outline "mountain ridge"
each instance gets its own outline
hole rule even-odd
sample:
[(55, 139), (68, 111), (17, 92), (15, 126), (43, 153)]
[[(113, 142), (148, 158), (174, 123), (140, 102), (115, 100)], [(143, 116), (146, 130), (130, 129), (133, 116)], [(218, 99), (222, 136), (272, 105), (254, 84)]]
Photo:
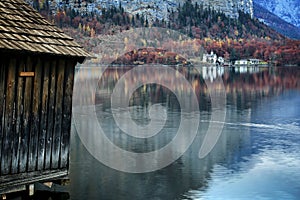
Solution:
[(194, 4), (202, 4), (206, 7), (210, 7), (218, 11), (220, 11), (231, 17), (236, 18), (238, 17), (238, 11), (242, 11), (249, 14), (253, 17), (253, 0), (226, 0), (228, 1), (220, 0), (116, 0), (112, 1), (104, 0), (24, 0), (35, 7), (40, 7), (46, 4), (54, 12), (58, 9), (64, 7), (68, 7), (77, 11), (81, 13), (88, 12), (96, 12), (100, 13), (102, 8), (107, 8), (110, 6), (116, 6), (122, 5), (126, 12), (133, 14), (143, 14), (148, 15), (149, 18), (160, 18), (158, 19), (166, 18), (169, 11), (178, 7), (188, 1)]
[(260, 5), (256, 3), (254, 3), (254, 16), (264, 23), (278, 32), (290, 38), (300, 40), (300, 28), (284, 20), (273, 13), (269, 11)]
[(276, 15), (282, 19), (300, 28), (300, 1), (298, 0), (254, 0), (254, 2), (258, 4), (272, 13)]
[[(49, 21), (53, 22), (74, 38), (78, 42), (88, 50), (93, 50), (96, 54), (102, 51), (96, 48), (101, 47), (101, 42), (103, 37), (111, 35), (115, 35), (121, 32), (136, 28), (147, 27), (154, 27), (167, 28), (178, 31), (190, 37), (194, 43), (202, 47), (208, 52), (214, 51), (218, 56), (222, 56), (227, 60), (233, 61), (241, 59), (255, 58), (267, 61), (276, 65), (287, 64), (300, 66), (300, 41), (291, 40), (285, 37), (250, 15), (239, 10), (238, 13), (238, 18), (232, 18), (217, 10), (194, 3), (191, 1), (187, 1), (173, 10), (168, 10), (168, 19), (156, 19), (152, 22), (146, 17), (137, 13), (134, 15), (127, 13), (121, 4), (101, 9), (102, 14), (89, 13), (83, 14), (75, 11), (64, 5), (54, 13), (51, 13), (49, 4), (44, 7), (36, 7), (43, 16), (47, 17)], [(91, 8), (85, 5), (84, 9)]]
[[(116, 0), (112, 1), (106, 0), (24, 0), (38, 9), (41, 7), (48, 7), (54, 15), (59, 9), (71, 9), (84, 15), (86, 13), (94, 13), (101, 16), (103, 8), (108, 8), (112, 6), (118, 7), (122, 6), (125, 12), (135, 15), (137, 14), (145, 16), (150, 23), (157, 19), (162, 20), (168, 20), (170, 13), (188, 1), (194, 4), (202, 5), (207, 8), (209, 7), (214, 9), (214, 10), (223, 12), (227, 16), (237, 19), (240, 11), (250, 14), (251, 18), (256, 17), (280, 33), (294, 39), (299, 39), (297, 32), (300, 32), (299, 30), (271, 15), (273, 13), (272, 9), (276, 11), (280, 10), (277, 4), (286, 7), (296, 1), (293, 0), (282, 0), (286, 3), (279, 3), (283, 1), (275, 1), (275, 2), (267, 0), (226, 0), (228, 1), (220, 0)], [(286, 14), (284, 19), (279, 16), (282, 19), (290, 23), (291, 20), (285, 20)], [(296, 12), (296, 10), (292, 18), (298, 18), (294, 16)], [(288, 5), (287, 1), (293, 2)], [(265, 10), (261, 11), (263, 7)], [(286, 9), (290, 11), (290, 8)]]

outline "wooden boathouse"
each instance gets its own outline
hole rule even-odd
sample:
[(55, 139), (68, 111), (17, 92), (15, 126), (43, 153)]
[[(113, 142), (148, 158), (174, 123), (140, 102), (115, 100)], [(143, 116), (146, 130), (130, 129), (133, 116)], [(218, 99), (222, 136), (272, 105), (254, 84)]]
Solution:
[(75, 65), (90, 55), (70, 37), (65, 34), (59, 29), (44, 19), (41, 15), (22, 0), (0, 0), (0, 7), (0, 194), (7, 192), (10, 188), (23, 187), (34, 182), (51, 180), (68, 175), (69, 160), (72, 98)]

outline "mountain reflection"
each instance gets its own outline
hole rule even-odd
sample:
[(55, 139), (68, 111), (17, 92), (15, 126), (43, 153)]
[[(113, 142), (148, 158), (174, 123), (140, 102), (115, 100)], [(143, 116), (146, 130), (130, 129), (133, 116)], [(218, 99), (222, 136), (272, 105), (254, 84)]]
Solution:
[[(250, 160), (260, 153), (264, 147), (257, 147), (260, 140), (269, 145), (267, 139), (262, 140), (260, 135), (256, 135), (257, 131), (268, 131), (276, 133), (277, 127), (263, 123), (263, 120), (254, 123), (252, 118), (258, 116), (260, 102), (265, 99), (271, 102), (273, 97), (281, 95), (285, 91), (300, 90), (300, 70), (296, 68), (233, 68), (199, 67), (191, 68), (179, 67), (175, 68), (186, 78), (194, 90), (199, 102), (200, 115), (199, 128), (197, 135), (193, 143), (186, 153), (170, 165), (158, 171), (141, 174), (130, 174), (117, 171), (105, 166), (92, 157), (84, 147), (76, 133), (78, 131), (85, 131), (87, 135), (93, 126), (89, 124), (88, 116), (80, 115), (82, 125), (72, 128), (73, 136), (72, 140), (71, 171), (70, 177), (71, 181), (70, 189), (71, 199), (185, 199), (192, 198), (191, 191), (197, 190), (197, 198), (201, 198), (201, 194), (209, 190), (217, 169), (222, 172), (223, 180), (229, 179), (234, 174), (241, 172), (246, 173), (256, 166), (256, 161)], [(76, 82), (74, 92), (80, 94), (83, 98), (74, 100), (73, 111), (75, 115), (81, 113), (84, 108), (94, 105), (98, 120), (107, 137), (116, 145), (128, 151), (139, 152), (147, 152), (162, 148), (175, 137), (180, 121), (180, 103), (172, 90), (178, 90), (180, 94), (186, 95), (183, 91), (187, 90), (187, 86), (175, 81), (176, 77), (169, 77), (162, 73), (155, 74), (157, 79), (166, 79), (173, 82), (173, 88), (168, 88), (161, 85), (153, 84), (144, 85), (136, 89), (132, 95), (128, 93), (128, 89), (138, 79), (148, 79), (135, 73), (127, 80), (122, 95), (130, 100), (128, 105), (131, 109), (131, 117), (138, 125), (145, 125), (149, 123), (149, 107), (155, 103), (167, 108), (167, 120), (161, 133), (151, 138), (142, 139), (131, 137), (120, 130), (114, 120), (111, 107), (111, 95), (117, 83), (132, 67), (113, 67), (105, 68), (97, 66), (89, 68), (82, 68), (76, 76)], [(207, 86), (208, 82), (214, 90), (218, 91), (223, 83), (226, 94), (226, 121), (210, 121), (213, 113), (210, 96)], [(217, 126), (224, 122), (222, 134), (212, 152), (203, 159), (198, 159), (198, 154), (209, 125)], [(270, 113), (264, 113), (267, 117)], [(159, 120), (161, 116), (155, 116)], [(83, 95), (87, 93), (92, 95)]]
[[(192, 68), (186, 67), (182, 67), (177, 70), (189, 81), (197, 96), (199, 101), (204, 100), (210, 100), (206, 97), (204, 97), (209, 95), (207, 90), (206, 81), (211, 81), (213, 90), (214, 89), (220, 88), (220, 81), (214, 81), (221, 77), (226, 90), (227, 96), (245, 95), (243, 99), (251, 98), (253, 95), (261, 97), (271, 95), (275, 95), (287, 89), (300, 89), (300, 71), (294, 68), (270, 68), (248, 67), (222, 68), (216, 67), (198, 67)], [(96, 66), (89, 68), (80, 68), (79, 72), (76, 77), (77, 85), (75, 92), (88, 92), (92, 94), (96, 92), (96, 96), (90, 96), (82, 102), (75, 102), (81, 104), (98, 104), (94, 100), (100, 101), (113, 91), (115, 85), (121, 77), (133, 67), (114, 67), (104, 68), (100, 66)], [(157, 73), (157, 79), (173, 80), (174, 87), (178, 90), (186, 90), (186, 86), (176, 81), (176, 77), (170, 77)], [(152, 86), (152, 97), (160, 96), (160, 91), (167, 89), (157, 84)], [(125, 84), (128, 87), (133, 84), (140, 74), (132, 74), (131, 81)], [(147, 80), (147, 76), (141, 78)], [(126, 94), (126, 87), (124, 91)]]

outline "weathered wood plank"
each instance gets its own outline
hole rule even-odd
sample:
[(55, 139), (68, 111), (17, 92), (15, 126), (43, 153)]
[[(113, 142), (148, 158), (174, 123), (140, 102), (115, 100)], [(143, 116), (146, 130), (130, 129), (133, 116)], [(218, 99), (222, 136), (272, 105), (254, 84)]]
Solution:
[[(23, 116), (22, 129), (21, 136), (20, 141), (21, 139), (20, 152), (19, 171), (20, 173), (28, 171), (27, 170), (28, 164), (29, 144), (29, 138), (31, 126), (32, 122), (31, 121), (32, 97), (32, 92), (33, 78), (31, 77), (32, 78), (27, 77), (26, 79), (25, 77), (24, 90), (24, 96), (23, 109), (24, 107)], [(31, 71), (32, 69), (32, 61), (30, 57), (27, 57), (26, 61), (25, 70), (27, 71)]]
[[(6, 81), (7, 67), (7, 62), (4, 61), (0, 63), (0, 101), (0, 159), (1, 161), (2, 159), (2, 147), (4, 135), (4, 119), (5, 105), (6, 87)], [(0, 175), (1, 175), (2, 171), (2, 164), (0, 160)], [(2, 56), (0, 57), (2, 58)], [(4, 59), (0, 59), (2, 60)]]
[(34, 60), (33, 65), (33, 69), (35, 73), (34, 79), (33, 82), (33, 89), (32, 110), (32, 123), (30, 132), (29, 149), (28, 167), (28, 171), (33, 171), (37, 169), (38, 153), (38, 148), (39, 132), (40, 118), (41, 98), (41, 87), (42, 67), (42, 63), (40, 58), (36, 58), (38, 59), (32, 59)]
[(45, 161), (46, 139), (47, 133), (48, 114), (49, 92), (49, 79), (50, 73), (49, 75), (50, 64), (47, 60), (45, 63), (44, 61), (42, 80), (41, 86), (43, 89), (42, 88), (41, 101), (41, 110), (40, 129), (40, 135), (38, 145), (38, 165), (37, 169), (40, 170), (44, 169)]
[(68, 173), (67, 169), (63, 169), (61, 170), (48, 170), (29, 172), (16, 174), (3, 176), (0, 177), (0, 193), (1, 193), (6, 190), (6, 188), (22, 185), (27, 185), (36, 182), (42, 182), (55, 180), (60, 179), (66, 177)]
[(60, 59), (57, 66), (57, 77), (56, 75), (57, 81), (57, 89), (55, 94), (56, 98), (55, 111), (54, 126), (53, 135), (52, 156), (51, 169), (55, 169), (59, 168), (60, 154), (61, 139), (62, 123), (63, 100), (64, 86), (64, 73), (66, 64), (65, 60), (61, 59)]
[(14, 136), (13, 154), (12, 161), (12, 174), (17, 173), (18, 173), (19, 169), (19, 164), (20, 144), (21, 146), (20, 140), (22, 133), (23, 112), (24, 102), (24, 83), (25, 79), (17, 75), (24, 70), (25, 63), (24, 58), (18, 58), (17, 69), (17, 74), (16, 78), (17, 82), (17, 87), (16, 96), (17, 94), (16, 101), (16, 130)]
[(73, 91), (74, 77), (74, 73), (76, 62), (76, 61), (72, 60), (74, 61), (69, 61), (66, 66), (65, 73), (65, 79), (64, 86), (65, 88), (63, 98), (64, 96), (63, 105), (63, 117), (62, 126), (61, 145), (60, 167), (61, 168), (68, 168), (69, 164), (69, 160), (70, 142), (71, 120), (72, 110), (72, 97)]
[(51, 158), (53, 134), (53, 130), (54, 126), (53, 122), (54, 118), (55, 98), (56, 90), (56, 69), (57, 61), (53, 59), (50, 65), (50, 77), (49, 81), (50, 81), (49, 85), (49, 89), (50, 89), (48, 93), (49, 97), (48, 98), (48, 114), (47, 131), (46, 142), (46, 146), (45, 153), (46, 151), (45, 160), (45, 169), (50, 169), (51, 165)]
[(1, 162), (2, 170), (1, 174), (7, 174), (11, 173), (12, 152), (13, 144), (13, 139), (15, 127), (15, 99), (16, 93), (15, 95), (16, 89), (16, 59), (11, 59), (9, 65), (7, 78), (6, 95), (5, 110), (4, 131), (3, 140), (2, 155)]

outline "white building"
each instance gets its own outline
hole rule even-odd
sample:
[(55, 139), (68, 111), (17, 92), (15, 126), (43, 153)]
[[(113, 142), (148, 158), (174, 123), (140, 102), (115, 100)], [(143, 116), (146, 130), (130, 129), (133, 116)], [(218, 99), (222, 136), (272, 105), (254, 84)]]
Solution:
[(243, 66), (252, 66), (263, 65), (267, 65), (267, 63), (262, 61), (263, 60), (257, 59), (243, 59), (235, 61), (234, 65)]
[(218, 57), (217, 62), (219, 65), (224, 65), (225, 61), (226, 60), (222, 57)]
[(242, 59), (240, 60), (236, 60), (234, 64), (235, 65), (248, 65), (248, 60), (246, 59)]
[(212, 50), (210, 54), (204, 54), (203, 57), (203, 62), (214, 64), (216, 64), (217, 58), (217, 56)]
[(226, 60), (222, 57), (218, 57), (212, 50), (210, 54), (204, 54), (203, 56), (203, 60), (202, 60), (203, 62), (213, 64), (224, 65), (225, 61)]

